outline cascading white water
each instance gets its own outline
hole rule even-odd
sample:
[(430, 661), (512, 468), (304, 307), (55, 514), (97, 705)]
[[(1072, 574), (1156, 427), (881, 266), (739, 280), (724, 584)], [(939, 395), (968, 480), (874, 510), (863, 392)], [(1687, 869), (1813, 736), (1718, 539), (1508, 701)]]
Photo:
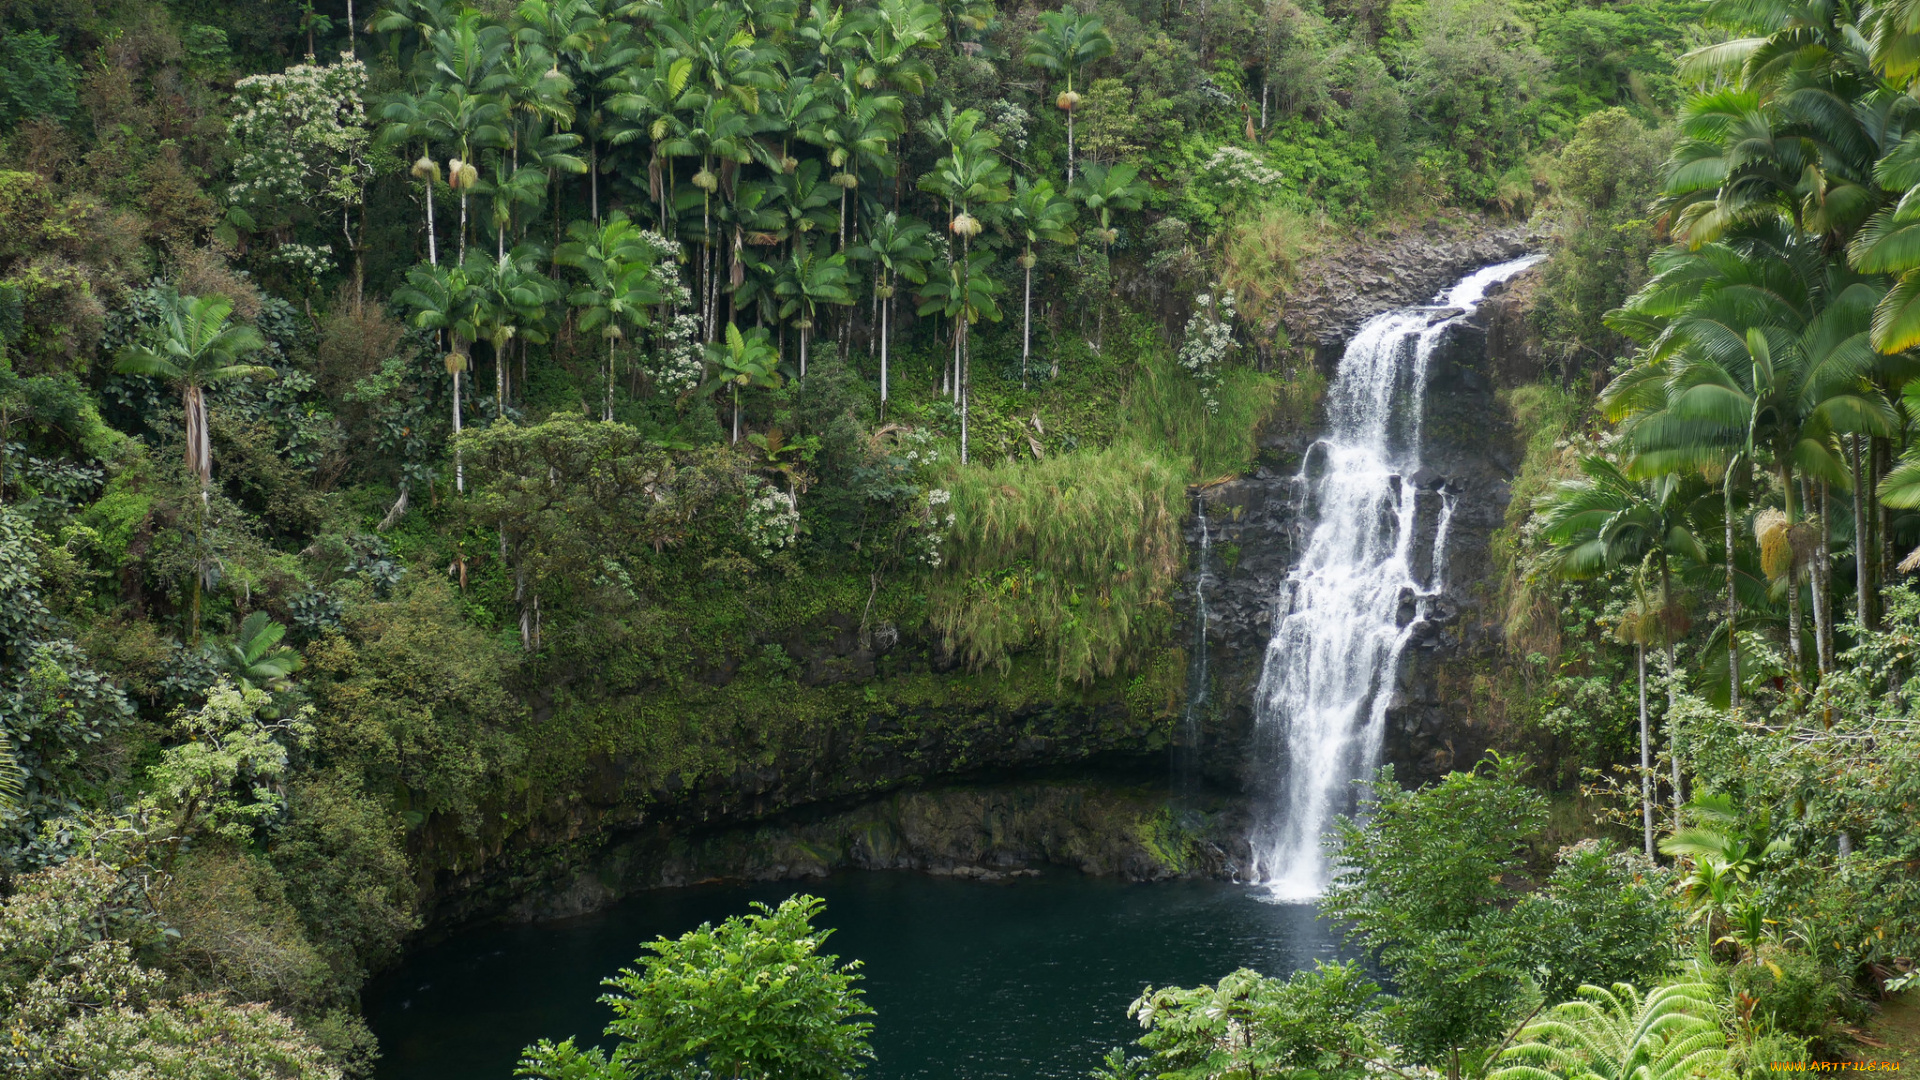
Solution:
[[(1319, 895), (1329, 875), (1320, 839), (1336, 814), (1354, 810), (1359, 794), (1355, 784), (1377, 766), (1400, 657), (1428, 602), (1444, 586), (1445, 550), (1454, 502), (1451, 490), (1417, 490), (1412, 478), (1420, 471), (1423, 404), (1429, 358), (1449, 324), (1473, 311), (1490, 287), (1540, 260), (1532, 256), (1476, 271), (1428, 305), (1385, 313), (1363, 324), (1348, 344), (1328, 396), (1328, 433), (1309, 449), (1296, 480), (1302, 519), (1313, 523), (1305, 549), (1281, 590), (1255, 702), (1257, 764), (1266, 772), (1251, 837), (1251, 879), (1266, 884), (1278, 900), (1303, 901)], [(1422, 513), (1433, 514), (1432, 541), (1423, 561), (1415, 547)]]

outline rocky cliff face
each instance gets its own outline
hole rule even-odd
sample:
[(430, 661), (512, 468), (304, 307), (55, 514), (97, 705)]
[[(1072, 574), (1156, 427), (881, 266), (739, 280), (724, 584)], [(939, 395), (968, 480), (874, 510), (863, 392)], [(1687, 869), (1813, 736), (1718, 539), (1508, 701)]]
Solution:
[[(1445, 594), (1431, 602), (1404, 656), (1389, 715), (1386, 756), (1404, 780), (1423, 781), (1478, 760), (1491, 743), (1491, 732), (1474, 716), (1475, 677), (1487, 667), (1496, 645), (1498, 615), (1489, 604), (1494, 572), (1492, 538), (1504, 521), (1508, 483), (1520, 461), (1521, 442), (1495, 392), (1512, 372), (1522, 319), (1496, 292), (1471, 318), (1449, 328), (1432, 358), (1425, 404), (1422, 489), (1454, 494)], [(1248, 791), (1254, 701), (1282, 585), (1311, 524), (1296, 514), (1300, 458), (1318, 435), (1315, 430), (1277, 429), (1263, 433), (1259, 463), (1250, 475), (1198, 489), (1195, 502), (1205, 513), (1212, 551), (1207, 597), (1210, 688), (1196, 756), (1203, 776), (1214, 787)], [(1424, 244), (1414, 235), (1383, 251), (1369, 251), (1350, 268), (1329, 272), (1321, 308), (1297, 308), (1301, 326), (1320, 328), (1316, 361), (1329, 376), (1337, 367), (1346, 335), (1371, 315), (1424, 301), (1478, 267), (1516, 257), (1529, 248), (1517, 230)], [(1183, 614), (1191, 621), (1197, 564), (1190, 573)], [(1198, 551), (1199, 519), (1190, 526), (1191, 550)], [(1489, 326), (1499, 340), (1489, 350)]]
[[(778, 879), (865, 867), (970, 875), (1010, 874), (1048, 863), (1140, 879), (1230, 872), (1244, 861), (1244, 820), (1236, 794), (1247, 790), (1253, 696), (1272, 625), (1274, 601), (1307, 525), (1295, 515), (1293, 478), (1318, 422), (1298, 428), (1277, 424), (1262, 433), (1259, 464), (1252, 474), (1199, 489), (1211, 530), (1208, 647), (1210, 693), (1197, 754), (1198, 771), (1214, 793), (1169, 812), (1163, 787), (1139, 779), (1142, 768), (1161, 776), (1181, 694), (1178, 656), (1086, 688), (1061, 687), (1048, 676), (969, 675), (933, 642), (902, 640), (889, 631), (864, 640), (844, 617), (783, 645), (796, 664), (787, 702), (807, 721), (780, 728), (755, 749), (752, 766), (688, 781), (670, 773), (657, 790), (634, 785), (652, 771), (631, 760), (601, 759), (567, 799), (470, 836), (438, 818), (414, 833), (430, 923), (441, 928), (483, 916), (553, 917), (589, 911), (634, 890), (719, 878)], [(1495, 299), (1450, 333), (1432, 362), (1426, 409), (1426, 486), (1455, 492), (1448, 594), (1432, 604), (1402, 667), (1386, 752), (1408, 779), (1426, 779), (1478, 759), (1489, 735), (1474, 719), (1471, 694), (1494, 640), (1482, 584), (1492, 580), (1490, 536), (1500, 526), (1519, 445), (1494, 394), (1497, 383), (1526, 375), (1513, 369), (1525, 336), (1521, 307)], [(1285, 316), (1292, 341), (1311, 344), (1309, 360), (1331, 375), (1347, 335), (1372, 314), (1426, 300), (1475, 268), (1516, 256), (1528, 247), (1519, 231), (1410, 230), (1330, 264), (1306, 267)], [(1065, 782), (1033, 777), (1076, 761), (1090, 765)], [(1192, 580), (1177, 601), (1192, 618)], [(1173, 640), (1192, 643), (1191, 622)], [(981, 783), (988, 772), (1013, 779)]]

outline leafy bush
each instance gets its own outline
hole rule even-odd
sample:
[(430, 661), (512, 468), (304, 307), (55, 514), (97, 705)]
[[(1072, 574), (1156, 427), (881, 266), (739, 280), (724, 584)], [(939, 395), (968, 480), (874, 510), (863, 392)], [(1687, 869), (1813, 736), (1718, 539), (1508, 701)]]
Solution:
[(1581, 984), (1610, 985), (1623, 982), (1646, 985), (1657, 981), (1674, 962), (1682, 913), (1665, 895), (1672, 874), (1636, 853), (1619, 851), (1606, 840), (1588, 840), (1562, 851), (1555, 871), (1542, 890), (1531, 895), (1516, 908), (1516, 922), (1529, 928), (1530, 948), (1542, 991), (1552, 1000), (1569, 997)]
[(545, 1039), (527, 1049), (516, 1075), (547, 1080), (615, 1080), (635, 1076), (714, 1075), (749, 1080), (837, 1080), (854, 1075), (873, 1056), (868, 1040), (872, 1024), (858, 1018), (872, 1013), (864, 1004), (857, 961), (840, 965), (837, 956), (818, 952), (830, 932), (811, 925), (824, 903), (811, 896), (794, 896), (775, 908), (755, 902), (756, 914), (730, 917), (717, 926), (707, 922), (676, 940), (661, 938), (646, 946), (653, 954), (603, 982), (614, 991), (601, 999), (616, 1013), (605, 1033), (620, 1040), (610, 1055), (596, 1047), (582, 1051), (571, 1038), (557, 1044)]

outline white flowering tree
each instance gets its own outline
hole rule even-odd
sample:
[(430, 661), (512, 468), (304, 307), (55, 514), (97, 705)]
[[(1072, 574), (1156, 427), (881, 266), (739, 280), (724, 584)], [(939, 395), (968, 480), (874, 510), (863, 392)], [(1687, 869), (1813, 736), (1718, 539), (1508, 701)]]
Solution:
[(228, 128), (228, 144), (233, 156), (233, 180), (227, 192), (230, 203), (275, 236), (280, 245), (296, 248), (297, 269), (313, 277), (317, 259), (331, 260), (331, 245), (293, 244), (294, 207), (309, 207), (329, 216), (337, 214), (342, 236), (355, 255), (356, 296), (361, 284), (364, 192), (373, 172), (371, 131), (364, 101), (368, 74), (362, 62), (343, 52), (337, 64), (315, 65), (312, 57), (282, 73), (241, 78), (234, 86), (235, 114)]
[(1193, 375), (1200, 388), (1200, 393), (1210, 415), (1216, 413), (1219, 405), (1219, 387), (1222, 365), (1235, 346), (1233, 326), (1237, 314), (1233, 290), (1225, 290), (1217, 294), (1203, 293), (1195, 297), (1194, 310), (1187, 323), (1178, 359), (1182, 367)]

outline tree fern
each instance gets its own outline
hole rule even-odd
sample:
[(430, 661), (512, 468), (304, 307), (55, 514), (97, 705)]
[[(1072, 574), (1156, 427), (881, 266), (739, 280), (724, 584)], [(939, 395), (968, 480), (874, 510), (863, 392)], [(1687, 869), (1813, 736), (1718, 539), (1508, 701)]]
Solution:
[(1504, 1051), (1488, 1080), (1558, 1080), (1562, 1078), (1597, 1078), (1601, 1080), (1678, 1080), (1683, 1077), (1708, 1076), (1726, 1072), (1726, 1052), (1719, 1011), (1706, 984), (1680, 983), (1659, 987), (1645, 995), (1629, 984), (1617, 983), (1611, 989), (1582, 985), (1575, 1000), (1561, 1004), (1521, 1032), (1518, 1044)]

